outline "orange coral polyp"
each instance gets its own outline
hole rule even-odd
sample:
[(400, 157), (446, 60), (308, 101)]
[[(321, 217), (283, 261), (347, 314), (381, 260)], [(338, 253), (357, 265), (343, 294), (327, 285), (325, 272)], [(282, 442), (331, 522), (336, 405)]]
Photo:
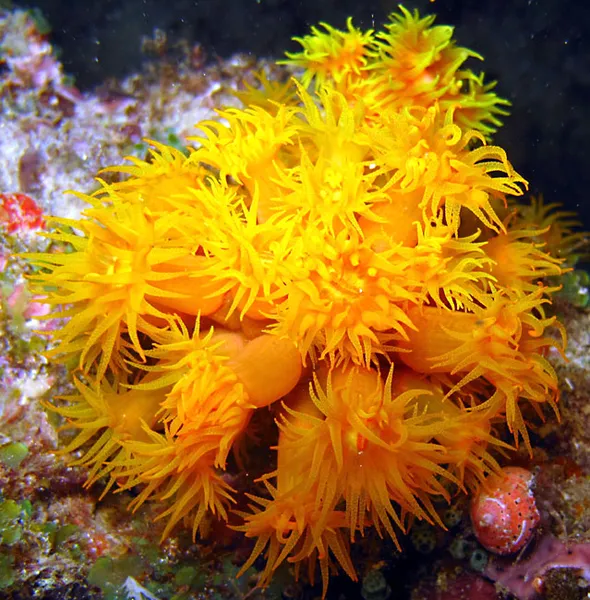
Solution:
[[(224, 468), (228, 454), (236, 438), (245, 430), (254, 409), (269, 405), (288, 393), (298, 382), (302, 368), (300, 354), (290, 340), (264, 334), (252, 340), (245, 340), (241, 334), (234, 332), (216, 332), (212, 329), (203, 336), (200, 331), (200, 323), (198, 319), (192, 335), (181, 321), (168, 333), (160, 337), (160, 343), (152, 350), (146, 351), (148, 356), (160, 362), (150, 368), (151, 381), (136, 389), (156, 389), (161, 386), (173, 385), (162, 404), (162, 419), (167, 425), (171, 434), (177, 436), (179, 444), (190, 444), (198, 455), (214, 450), (216, 466)], [(275, 370), (269, 371), (267, 365), (274, 362)]]
[(153, 267), (155, 272), (162, 272), (175, 273), (176, 275), (162, 281), (152, 284), (161, 291), (154, 294), (146, 294), (146, 298), (166, 312), (179, 311), (188, 315), (198, 315), (207, 316), (218, 310), (223, 303), (224, 295), (218, 291), (224, 285), (207, 274), (210, 269), (210, 262), (207, 257), (198, 255), (186, 254), (178, 258)]
[(500, 470), (499, 464), (487, 450), (488, 446), (492, 446), (511, 449), (509, 445), (494, 437), (491, 432), (491, 422), (485, 411), (472, 410), (473, 399), (468, 395), (461, 396), (457, 392), (450, 397), (441, 383), (434, 378), (426, 377), (408, 369), (400, 368), (394, 375), (392, 394), (399, 394), (412, 389), (422, 389), (425, 393), (414, 397), (406, 406), (407, 417), (427, 440), (429, 435), (448, 451), (448, 467), (460, 482), (464, 482), (469, 487), (475, 487), (485, 479), (486, 474)]

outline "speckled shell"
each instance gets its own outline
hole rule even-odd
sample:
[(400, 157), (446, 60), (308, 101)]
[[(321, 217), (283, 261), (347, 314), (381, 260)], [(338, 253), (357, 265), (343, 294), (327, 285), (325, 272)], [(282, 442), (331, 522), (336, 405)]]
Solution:
[(491, 552), (503, 555), (512, 554), (522, 549), (529, 541), (540, 519), (532, 488), (534, 477), (530, 471), (519, 467), (507, 467), (502, 474), (490, 476), (487, 487), (481, 489), (473, 498), (470, 513), (475, 535), (480, 543)]

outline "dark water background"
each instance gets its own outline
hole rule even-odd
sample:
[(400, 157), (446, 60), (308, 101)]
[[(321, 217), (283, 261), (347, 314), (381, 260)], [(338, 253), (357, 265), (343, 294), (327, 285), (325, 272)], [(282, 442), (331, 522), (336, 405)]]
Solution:
[[(531, 191), (544, 193), (546, 201), (561, 202), (580, 213), (586, 227), (590, 229), (590, 204), (588, 200), (590, 179), (590, 0), (496, 0), (487, 3), (480, 0), (407, 0), (404, 6), (438, 14), (437, 23), (455, 25), (457, 42), (485, 56), (485, 63), (471, 65), (475, 70), (482, 69), (493, 79), (498, 79), (498, 92), (513, 101), (512, 114), (496, 137), (496, 142), (505, 147), (513, 164), (531, 183)], [(15, 5), (40, 8), (52, 28), (52, 40), (60, 48), (65, 66), (81, 89), (89, 89), (110, 77), (122, 76), (138, 69), (145, 58), (141, 52), (141, 38), (152, 35), (155, 27), (164, 30), (172, 40), (182, 37), (203, 44), (211, 58), (239, 52), (268, 57), (281, 57), (285, 49), (299, 48), (289, 39), (295, 35), (305, 35), (311, 25), (324, 21), (342, 28), (348, 15), (353, 15), (356, 26), (378, 29), (397, 3), (380, 0), (157, 0), (32, 0)]]

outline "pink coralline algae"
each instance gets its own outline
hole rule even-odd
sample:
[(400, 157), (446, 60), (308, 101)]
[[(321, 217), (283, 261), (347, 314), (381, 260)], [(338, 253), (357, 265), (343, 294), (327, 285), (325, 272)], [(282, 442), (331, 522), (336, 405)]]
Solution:
[(583, 543), (563, 542), (549, 535), (541, 539), (531, 551), (529, 557), (521, 561), (516, 561), (510, 558), (496, 557), (487, 565), (484, 575), (507, 591), (519, 600), (533, 600), (543, 593), (548, 573), (554, 569), (573, 569), (579, 581), (578, 586), (583, 587), (584, 580), (590, 588), (590, 543)]
[[(45, 227), (45, 221), (42, 210), (32, 198), (22, 193), (0, 193), (0, 258), (0, 274), (6, 275), (10, 260), (17, 254), (18, 247), (15, 247), (14, 242), (21, 242)], [(0, 292), (0, 313), (6, 307), (13, 315), (19, 315), (26, 319), (35, 319), (46, 316), (50, 309), (49, 305), (37, 301), (39, 296), (31, 296), (25, 283), (21, 276), (11, 278), (5, 276), (3, 288)], [(46, 329), (50, 326), (50, 321), (44, 321), (40, 329)]]
[[(51, 309), (50, 305), (39, 301), (39, 296), (31, 296), (25, 283), (21, 282), (16, 284), (11, 292), (6, 299), (6, 304), (13, 314), (20, 314), (26, 319), (36, 319), (47, 316)], [(51, 321), (45, 320), (38, 326), (38, 330), (50, 329)], [(0, 299), (2, 295), (0, 292)]]
[(51, 86), (60, 86), (63, 82), (64, 77), (61, 63), (57, 59), (47, 36), (39, 30), (38, 24), (32, 16), (30, 12), (17, 10), (13, 12), (3, 15), (1, 44), (3, 52), (1, 60), (8, 72), (6, 79), (12, 86), (24, 88), (46, 89)]
[(471, 518), (475, 534), (479, 542), (488, 550), (496, 554), (505, 555), (513, 554), (525, 547), (530, 540), (540, 519), (532, 488), (534, 477), (530, 471), (519, 467), (508, 467), (500, 474), (490, 476), (487, 483), (473, 498), (471, 508)]

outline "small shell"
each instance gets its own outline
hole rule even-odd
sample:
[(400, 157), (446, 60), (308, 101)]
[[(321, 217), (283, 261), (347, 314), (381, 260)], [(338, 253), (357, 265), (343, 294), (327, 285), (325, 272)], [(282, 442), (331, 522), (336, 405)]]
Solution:
[(471, 518), (475, 535), (480, 543), (491, 552), (504, 555), (512, 554), (523, 548), (529, 542), (540, 519), (532, 488), (534, 477), (530, 471), (517, 467), (507, 467), (501, 474), (490, 476), (486, 485), (474, 496), (471, 506)]

